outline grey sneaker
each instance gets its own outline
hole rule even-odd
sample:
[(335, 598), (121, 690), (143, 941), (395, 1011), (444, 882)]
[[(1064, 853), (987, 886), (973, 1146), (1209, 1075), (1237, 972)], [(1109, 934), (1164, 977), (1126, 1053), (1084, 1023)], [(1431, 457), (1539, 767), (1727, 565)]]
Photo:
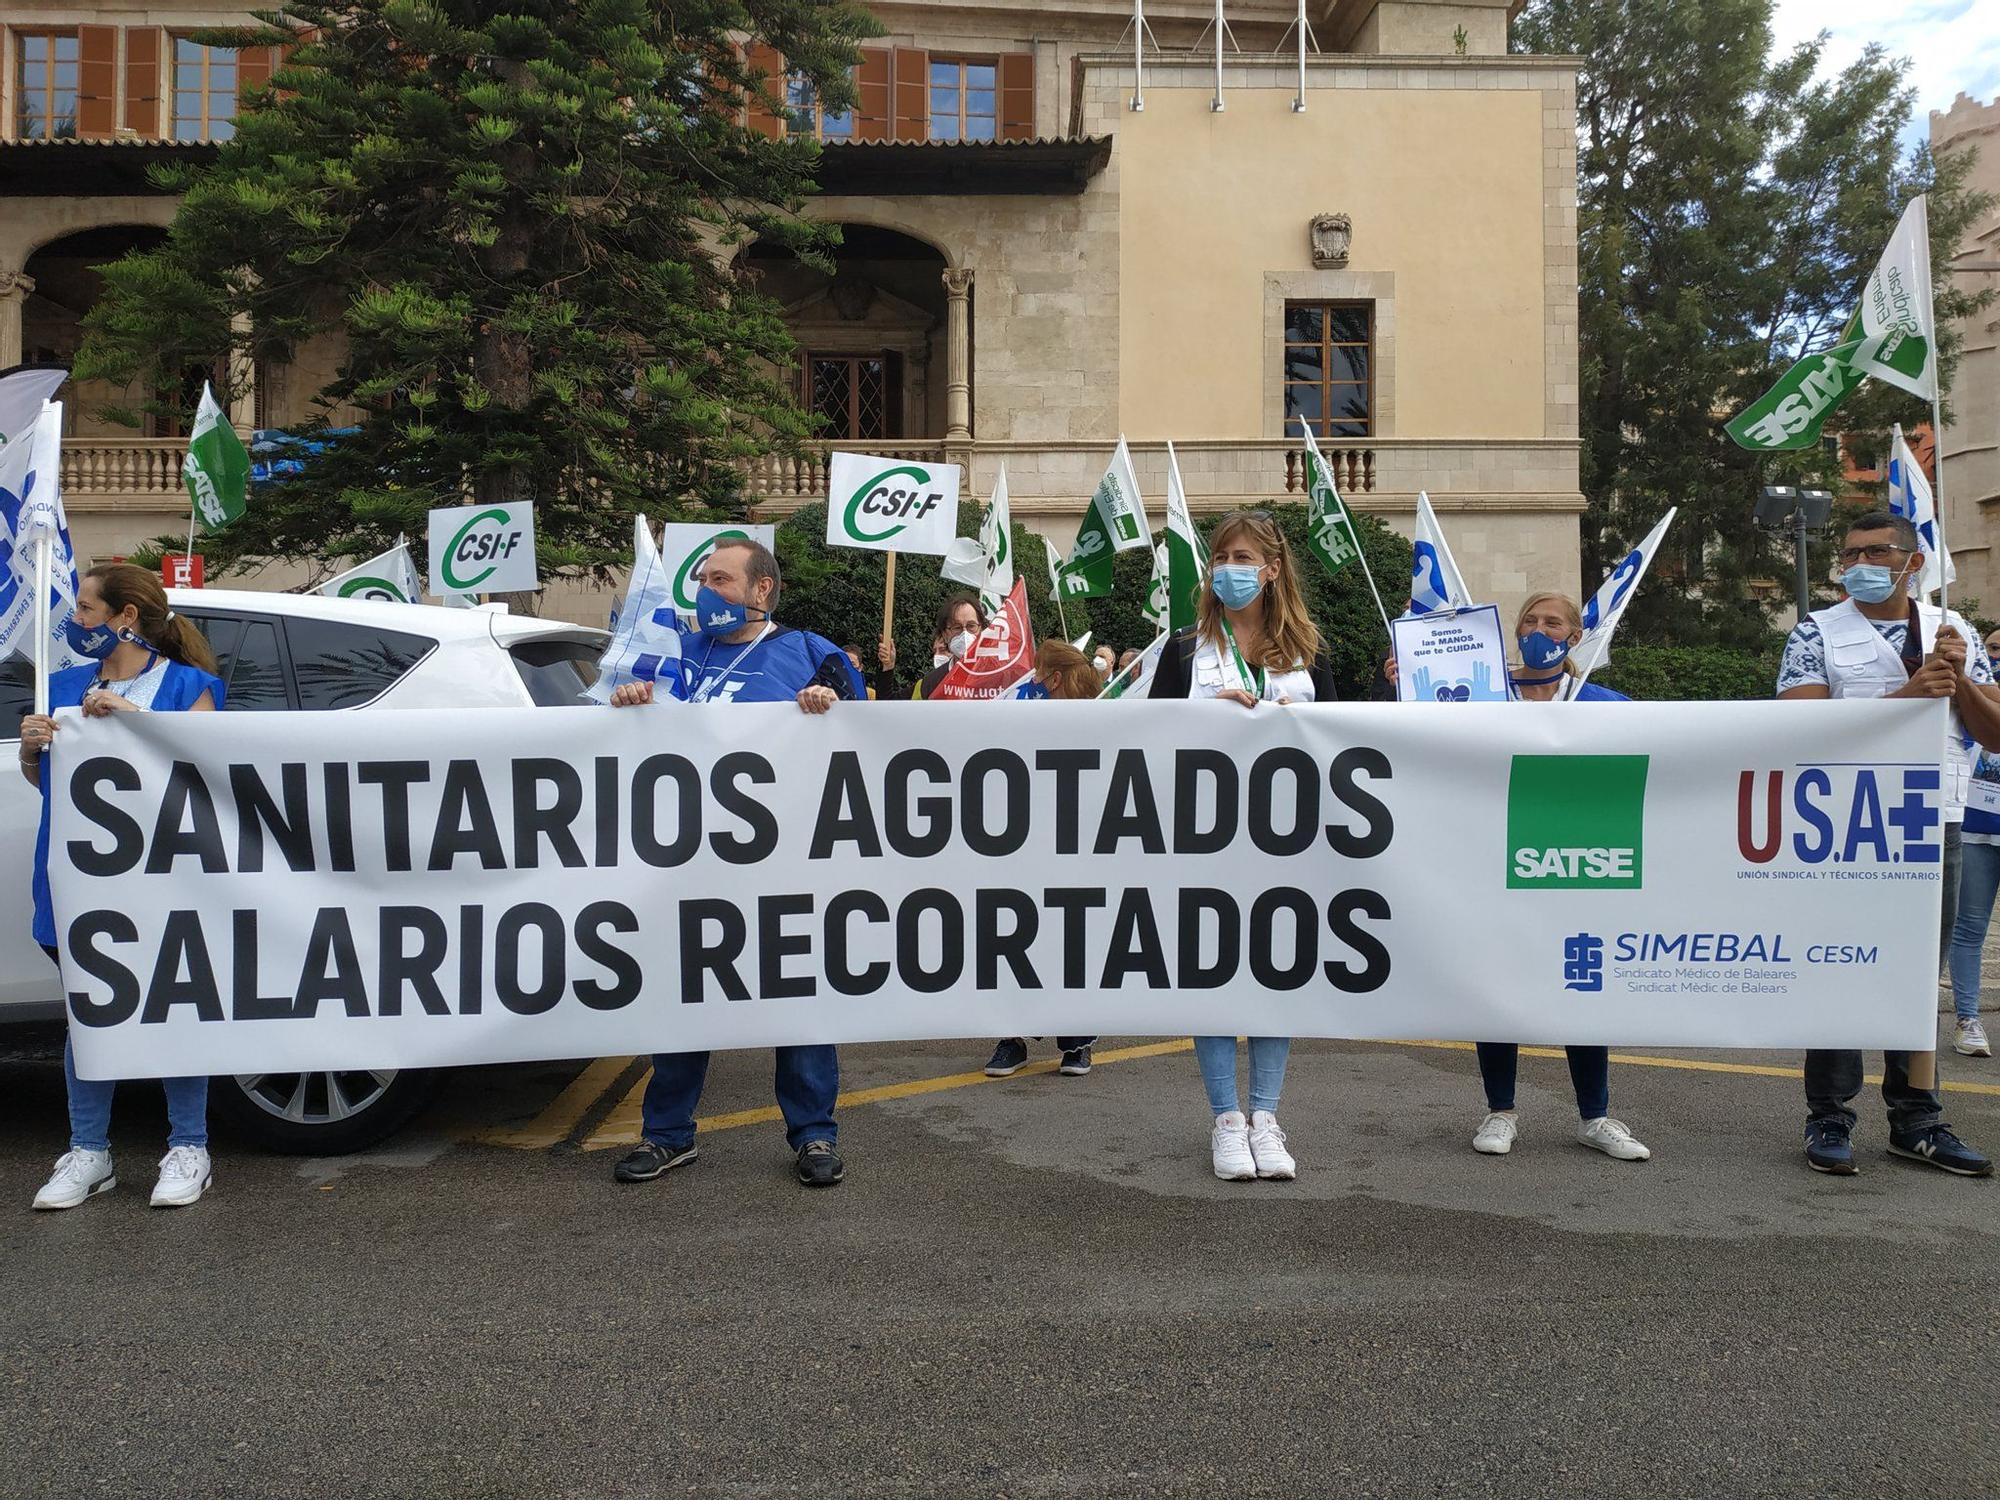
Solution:
[(1955, 1029), (1954, 1050), (1960, 1054), (1970, 1056), (1989, 1057), (1993, 1054), (1981, 1020), (1977, 1017), (1957, 1020)]

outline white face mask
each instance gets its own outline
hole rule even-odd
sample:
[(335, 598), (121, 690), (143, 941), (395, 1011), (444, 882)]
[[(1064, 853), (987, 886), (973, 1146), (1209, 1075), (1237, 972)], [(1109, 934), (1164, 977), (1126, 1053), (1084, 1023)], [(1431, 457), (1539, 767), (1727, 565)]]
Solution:
[(944, 666), (951, 661), (951, 657), (947, 654), (934, 652), (932, 660), (933, 668)]
[(1100, 677), (1108, 678), (1112, 672), (1113, 663), (1102, 658), (1094, 658), (1094, 664), (1097, 672)]
[(969, 630), (961, 630), (947, 642), (947, 648), (950, 659), (955, 660), (963, 658), (969, 650), (975, 638), (974, 634)]

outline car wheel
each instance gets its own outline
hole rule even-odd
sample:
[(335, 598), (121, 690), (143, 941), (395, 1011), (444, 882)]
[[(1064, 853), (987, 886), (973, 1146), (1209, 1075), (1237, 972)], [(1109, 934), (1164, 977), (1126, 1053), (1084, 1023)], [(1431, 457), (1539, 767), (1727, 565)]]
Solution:
[(403, 1126), (432, 1099), (439, 1084), (435, 1070), (357, 1070), (330, 1072), (223, 1075), (211, 1080), (211, 1104), (258, 1144), (285, 1154), (332, 1155), (357, 1151), (378, 1142)]

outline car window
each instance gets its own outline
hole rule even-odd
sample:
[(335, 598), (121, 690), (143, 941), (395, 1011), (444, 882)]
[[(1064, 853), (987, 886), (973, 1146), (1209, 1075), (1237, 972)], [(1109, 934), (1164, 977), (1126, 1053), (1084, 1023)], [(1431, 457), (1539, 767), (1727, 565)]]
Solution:
[(428, 637), (351, 622), (295, 617), (284, 622), (301, 708), (329, 710), (356, 706), (372, 700), (405, 675), (435, 647), (435, 641)]
[(0, 663), (0, 739), (18, 739), (20, 732), (20, 720), (33, 709), (33, 666), (29, 659), (18, 656), (10, 656)]
[(596, 679), (601, 644), (558, 640), (522, 642), (510, 648), (510, 655), (534, 703), (539, 706), (573, 706), (587, 701), (581, 695)]
[[(280, 710), (291, 708), (277, 628), (272, 621), (252, 619), (227, 623), (241, 625), (241, 633), (226, 655), (218, 649), (219, 675), (223, 677), (226, 689), (224, 707), (226, 711), (257, 711)], [(218, 621), (218, 634), (227, 633)]]

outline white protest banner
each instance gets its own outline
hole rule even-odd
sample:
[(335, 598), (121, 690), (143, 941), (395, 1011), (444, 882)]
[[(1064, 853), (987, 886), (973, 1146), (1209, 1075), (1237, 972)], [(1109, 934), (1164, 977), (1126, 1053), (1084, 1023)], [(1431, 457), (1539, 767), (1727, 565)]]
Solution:
[(1403, 702), (1506, 702), (1509, 697), (1509, 679), (1504, 638), (1497, 606), (1486, 606), (1419, 616), (1403, 616), (1391, 622), (1392, 647), (1397, 663), (1398, 699)]
[(960, 466), (835, 451), (830, 457), (826, 543), (872, 550), (947, 555), (956, 536), (961, 472)]
[(659, 549), (660, 559), (668, 575), (673, 603), (679, 614), (693, 616), (699, 584), (696, 577), (702, 564), (718, 542), (726, 538), (756, 541), (768, 549), (775, 549), (775, 529), (774, 525), (670, 523), (663, 526)]
[(432, 509), (428, 513), (428, 547), (431, 594), (443, 596), (476, 592), (495, 593), (540, 590), (541, 584), (537, 575), (533, 502), (521, 502)]
[(817, 717), (784, 703), (693, 713), (679, 707), (398, 711), (391, 741), (368, 714), (116, 714), (69, 725), (53, 750), (51, 877), (77, 1068), (84, 1078), (429, 1066), (782, 1044), (1047, 1034), (1247, 1034), (1724, 1047), (1926, 1047), (1934, 1036), (1940, 899), (1942, 703), (1886, 700), (1811, 704), (1269, 705), (1253, 714), (1220, 702), (843, 705)]

